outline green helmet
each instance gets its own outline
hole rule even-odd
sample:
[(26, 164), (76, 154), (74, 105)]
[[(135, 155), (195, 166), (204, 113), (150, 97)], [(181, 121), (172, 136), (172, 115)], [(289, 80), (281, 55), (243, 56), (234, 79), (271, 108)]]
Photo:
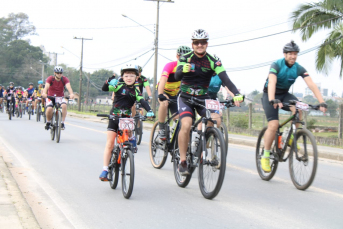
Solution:
[(138, 70), (140, 74), (141, 73), (143, 69), (142, 68), (141, 66), (138, 66)]
[(192, 51), (190, 47), (186, 46), (179, 46), (177, 50), (177, 55), (182, 55)]

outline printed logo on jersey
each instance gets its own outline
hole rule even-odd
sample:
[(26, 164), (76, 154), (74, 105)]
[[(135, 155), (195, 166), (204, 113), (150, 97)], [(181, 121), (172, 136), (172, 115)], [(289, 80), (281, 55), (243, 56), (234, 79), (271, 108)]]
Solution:
[(170, 74), (166, 71), (163, 71), (162, 76), (168, 77), (169, 75)]
[(215, 63), (217, 66), (221, 66), (222, 64), (220, 60), (219, 60)]
[(210, 69), (205, 67), (201, 67), (202, 72), (206, 72), (210, 70), (212, 69)]
[(277, 73), (277, 72), (273, 67), (272, 69), (271, 67), (270, 72)]
[(304, 76), (309, 76), (309, 74), (310, 73), (306, 72), (305, 71)]
[(126, 93), (126, 89), (124, 89), (122, 93), (122, 95), (125, 95)]
[(182, 56), (178, 59), (182, 60), (186, 60), (187, 59), (183, 56)]

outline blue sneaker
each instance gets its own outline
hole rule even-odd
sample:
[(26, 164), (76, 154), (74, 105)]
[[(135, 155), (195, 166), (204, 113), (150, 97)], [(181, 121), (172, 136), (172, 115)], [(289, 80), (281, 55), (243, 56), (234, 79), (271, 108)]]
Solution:
[(108, 176), (107, 178), (108, 174), (108, 171), (104, 171), (106, 170), (102, 171), (102, 172), (99, 177), (100, 180), (103, 181), (108, 181)]

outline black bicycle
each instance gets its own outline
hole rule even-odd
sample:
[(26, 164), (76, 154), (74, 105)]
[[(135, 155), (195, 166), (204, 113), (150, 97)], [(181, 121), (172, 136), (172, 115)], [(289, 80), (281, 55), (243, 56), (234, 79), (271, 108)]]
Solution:
[(11, 95), (7, 96), (9, 95), (6, 95), (7, 101), (7, 103), (9, 103), (8, 109), (8, 113), (9, 119), (10, 120), (12, 119), (13, 111), (13, 103), (12, 101), (14, 96), (12, 93)]
[[(177, 132), (179, 128), (178, 119), (174, 120), (174, 119), (178, 114), (179, 113), (174, 113), (171, 117), (168, 111), (167, 113), (167, 121), (164, 123), (166, 136), (166, 140), (161, 140), (158, 133), (160, 131), (158, 121), (155, 122), (152, 128), (150, 138), (150, 145), (149, 149), (150, 159), (151, 163), (154, 168), (159, 169), (163, 167), (166, 161), (168, 156), (168, 151), (171, 155), (173, 154), (174, 144), (175, 140), (177, 136), (175, 133)], [(169, 103), (176, 103), (177, 101), (178, 100), (174, 100), (168, 99)], [(170, 123), (173, 122), (171, 129), (170, 127)]]
[[(55, 140), (56, 137), (56, 143), (59, 143), (60, 141), (61, 132), (62, 128), (61, 121), (62, 123), (62, 114), (61, 105), (63, 97), (49, 96), (46, 97), (51, 100), (52, 100), (54, 105), (53, 109), (53, 113), (51, 121), (50, 130), (51, 140)], [(69, 99), (69, 96), (67, 96), (66, 99)]]
[(38, 123), (41, 119), (42, 116), (44, 119), (44, 123), (46, 123), (46, 118), (45, 111), (44, 107), (42, 103), (42, 99), (43, 98), (39, 97), (37, 98), (38, 102), (36, 106), (36, 120)]
[[(141, 108), (141, 103), (137, 102), (135, 104), (136, 109), (136, 113), (134, 117), (133, 117), (135, 121), (135, 127), (134, 134), (136, 138), (137, 145), (140, 145), (142, 139), (143, 131), (143, 121), (145, 121), (144, 117), (140, 112)], [(148, 100), (147, 98), (146, 101)]]
[[(296, 108), (296, 112), (284, 122), (280, 124), (275, 135), (275, 139), (273, 141), (270, 152), (270, 160), (271, 172), (267, 173), (262, 170), (261, 159), (264, 153), (264, 135), (267, 127), (263, 128), (259, 135), (256, 148), (256, 164), (258, 173), (263, 180), (269, 181), (275, 175), (279, 162), (286, 162), (289, 158), (289, 168), (292, 181), (296, 188), (300, 190), (305, 190), (311, 185), (315, 177), (317, 168), (318, 158), (318, 152), (315, 138), (311, 132), (304, 127), (300, 128), (296, 127), (296, 124), (300, 124), (304, 125), (304, 122), (300, 121), (299, 114), (299, 110), (306, 110), (311, 109), (318, 110), (320, 105), (312, 105), (298, 102), (294, 100), (290, 100), (289, 103), (283, 103), (284, 107), (295, 106)], [(279, 130), (289, 122), (291, 122), (291, 127), (286, 129), (282, 132)], [(290, 149), (289, 153), (286, 153), (288, 147)]]
[(27, 98), (28, 104), (28, 115), (30, 121), (31, 119), (31, 115), (35, 114), (34, 113), (33, 109), (32, 108), (32, 96), (31, 98)]
[[(199, 172), (198, 176), (199, 186), (202, 194), (205, 198), (210, 199), (214, 198), (219, 193), (224, 179), (226, 167), (226, 151), (225, 142), (222, 134), (217, 127), (216, 121), (211, 118), (211, 111), (201, 104), (205, 101), (191, 96), (183, 95), (181, 93), (181, 97), (188, 99), (188, 103), (205, 108), (206, 110), (206, 115), (193, 124), (190, 133), (190, 140), (188, 146), (186, 159), (188, 166), (189, 175), (183, 176), (179, 173), (178, 168), (180, 161), (180, 156), (177, 135), (174, 143), (173, 164), (174, 175), (178, 186), (183, 187), (187, 186), (196, 167), (199, 167)], [(192, 145), (192, 133), (196, 131), (199, 123), (202, 123), (202, 128), (198, 144)], [(208, 122), (214, 123), (214, 127), (206, 126)]]

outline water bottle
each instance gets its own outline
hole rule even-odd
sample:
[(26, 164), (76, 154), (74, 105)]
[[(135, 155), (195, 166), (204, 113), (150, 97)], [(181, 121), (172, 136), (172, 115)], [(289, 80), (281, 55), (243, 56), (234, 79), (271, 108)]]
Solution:
[(171, 137), (176, 127), (177, 121), (178, 120), (174, 120), (173, 123), (173, 124), (170, 130), (170, 137)]
[(290, 130), (287, 126), (284, 130), (283, 135), (282, 133), (281, 144), (281, 148), (285, 148), (284, 147), (286, 143), (287, 138)]
[(192, 139), (191, 148), (191, 152), (194, 154), (196, 152), (200, 137), (198, 133), (197, 132), (193, 132)]
[(131, 145), (134, 147), (136, 147), (136, 139), (134, 134), (133, 136), (129, 138), (129, 142), (133, 144)]

